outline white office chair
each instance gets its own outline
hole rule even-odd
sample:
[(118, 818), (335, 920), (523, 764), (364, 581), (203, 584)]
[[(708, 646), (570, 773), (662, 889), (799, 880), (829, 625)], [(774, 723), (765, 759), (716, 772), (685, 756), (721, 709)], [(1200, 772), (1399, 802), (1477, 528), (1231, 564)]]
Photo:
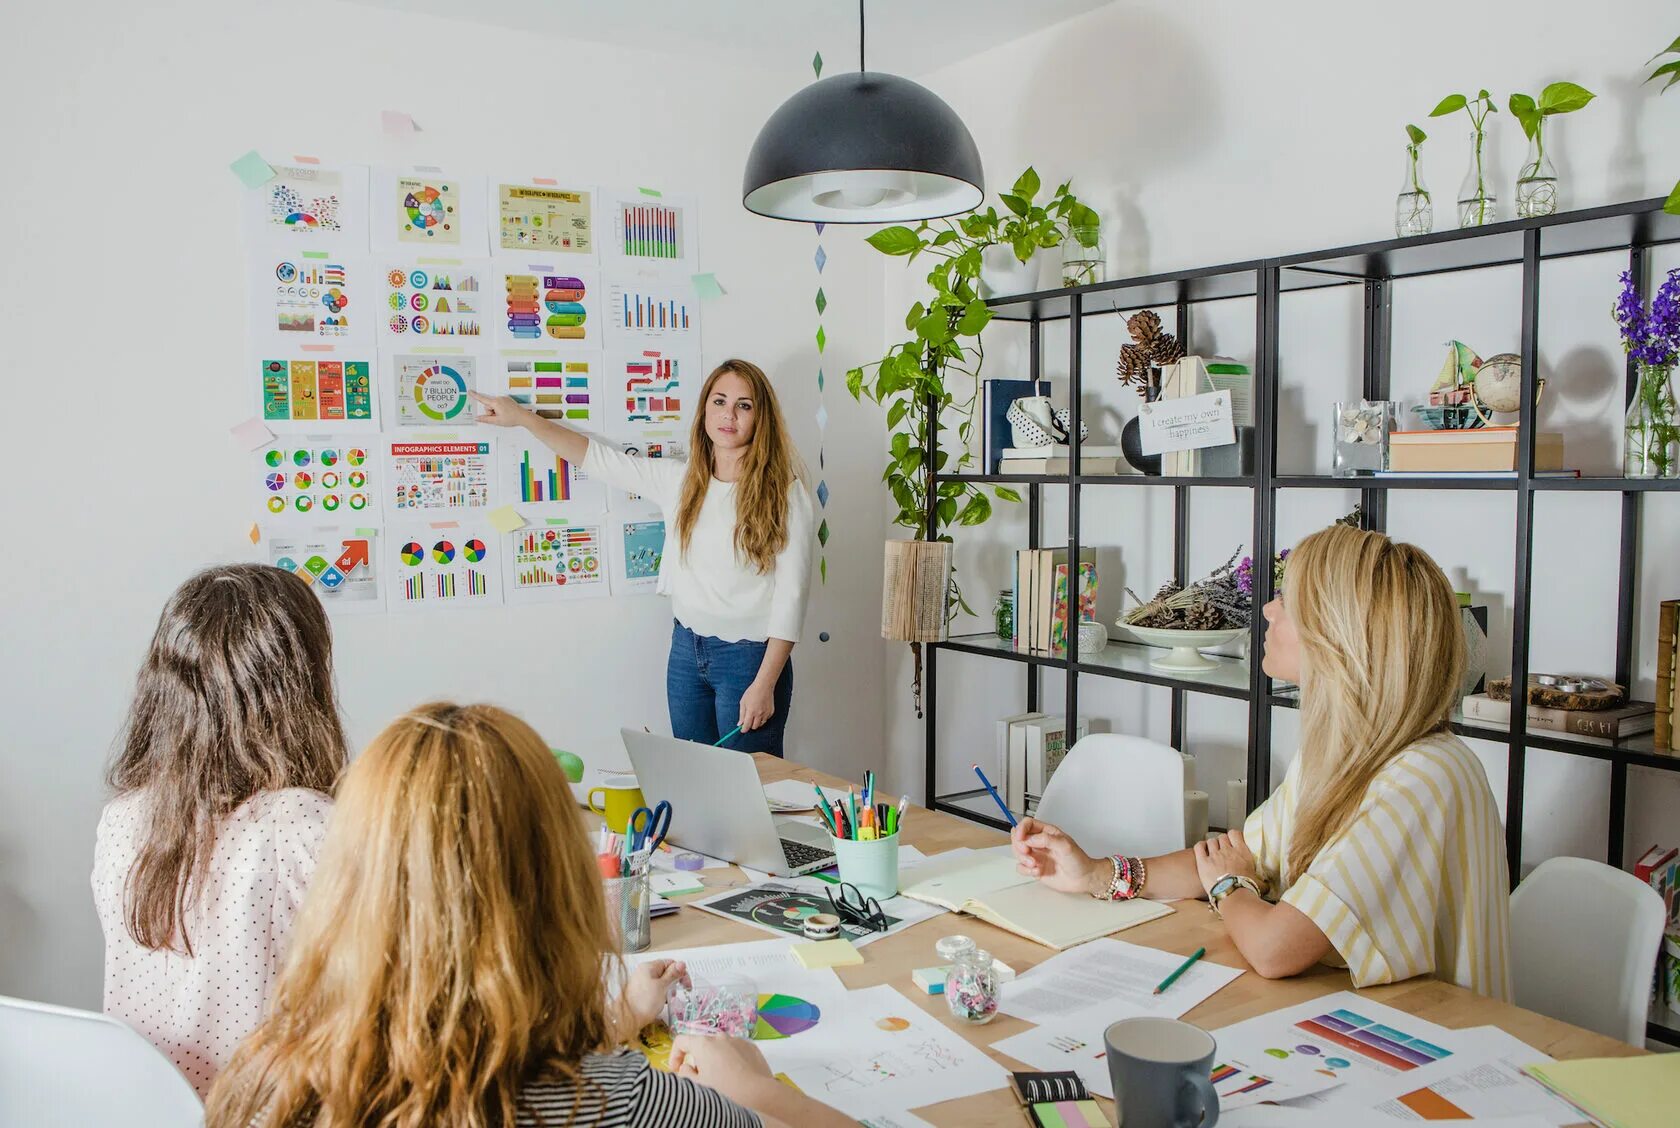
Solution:
[(104, 1015), (0, 996), (0, 1125), (122, 1125), (126, 1128), (198, 1128), (204, 1124), (204, 1111), (195, 1091), (173, 1064), (146, 1039), (126, 1025)]
[(1519, 1006), (1637, 1045), (1644, 1043), (1650, 989), (1667, 913), (1661, 895), (1633, 875), (1601, 863), (1574, 857), (1554, 857), (1540, 864), (1512, 893), (1510, 903), (1511, 954), (1515, 1001)]
[(1122, 734), (1102, 733), (1087, 735), (1073, 746), (1046, 786), (1036, 816), (1065, 830), (1087, 853), (1095, 857), (1116, 854), (1152, 856), (1184, 848), (1184, 758), (1172, 748), (1144, 738)]

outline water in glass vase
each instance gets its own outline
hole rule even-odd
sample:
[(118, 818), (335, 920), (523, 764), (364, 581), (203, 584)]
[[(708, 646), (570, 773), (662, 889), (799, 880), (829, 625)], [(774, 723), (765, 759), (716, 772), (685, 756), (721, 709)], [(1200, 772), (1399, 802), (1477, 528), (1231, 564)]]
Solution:
[(1631, 478), (1680, 478), (1680, 414), (1670, 380), (1672, 367), (1642, 364), (1638, 365), (1639, 377), (1633, 401), (1627, 412), (1624, 428), (1624, 476)]
[(1516, 186), (1516, 208), (1519, 218), (1535, 218), (1554, 214), (1557, 210), (1557, 173), (1546, 151), (1542, 118), (1536, 124), (1535, 133), (1530, 140), (1528, 156), (1520, 170)]
[(1403, 238), (1430, 233), (1433, 227), (1433, 212), (1431, 196), (1422, 180), (1419, 167), (1419, 151), (1415, 145), (1408, 145), (1406, 168), (1401, 190), (1397, 196), (1395, 215), (1395, 228), (1397, 237)]
[(1485, 131), (1478, 129), (1471, 133), (1471, 161), (1458, 194), (1458, 220), (1461, 228), (1485, 225), (1495, 220), (1496, 197), (1489, 190), (1484, 161)]

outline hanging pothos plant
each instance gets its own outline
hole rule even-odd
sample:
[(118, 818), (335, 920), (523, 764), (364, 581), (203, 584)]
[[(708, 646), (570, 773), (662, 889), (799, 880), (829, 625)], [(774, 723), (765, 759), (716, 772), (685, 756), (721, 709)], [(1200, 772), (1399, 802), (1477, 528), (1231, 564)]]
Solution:
[[(951, 525), (976, 526), (988, 520), (993, 508), (987, 489), (973, 482), (941, 481), (930, 499), (930, 475), (960, 474), (975, 461), (970, 451), (984, 351), (980, 335), (993, 316), (978, 292), (982, 258), (988, 248), (1006, 244), (1024, 264), (1040, 249), (1059, 246), (1073, 228), (1096, 229), (1099, 216), (1070, 193), (1070, 181), (1060, 185), (1042, 205), (1036, 201), (1042, 184), (1030, 166), (1000, 198), (1005, 213), (991, 207), (958, 217), (881, 229), (867, 239), (879, 252), (913, 261), (926, 254), (936, 262), (925, 278), (932, 292), (912, 305), (903, 322), (914, 337), (892, 346), (879, 361), (849, 370), (846, 385), (854, 398), (868, 397), (886, 408), (891, 450), (883, 478), (897, 508), (892, 522), (926, 539), (949, 541)], [(946, 606), (947, 624), (960, 609), (971, 613), (953, 576)], [(1021, 495), (1007, 486), (993, 485), (989, 495), (1016, 503)], [(954, 443), (942, 441), (954, 430)]]

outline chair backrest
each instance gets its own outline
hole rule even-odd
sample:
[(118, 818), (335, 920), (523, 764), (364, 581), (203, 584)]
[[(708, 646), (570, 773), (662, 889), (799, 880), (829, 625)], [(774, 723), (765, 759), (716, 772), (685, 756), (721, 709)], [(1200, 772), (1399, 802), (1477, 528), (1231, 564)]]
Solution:
[(193, 1088), (171, 1062), (147, 1040), (123, 1023), (99, 1014), (0, 996), (0, 1125), (122, 1125), (126, 1128), (197, 1128), (204, 1123), (204, 1110)]
[(1148, 857), (1184, 848), (1184, 758), (1171, 747), (1138, 736), (1097, 732), (1076, 742), (1046, 786), (1037, 809), (1037, 817), (1060, 826), (1092, 857), (1123, 853)]
[(1643, 1045), (1651, 984), (1666, 917), (1662, 896), (1633, 875), (1601, 863), (1574, 857), (1555, 857), (1542, 862), (1511, 895), (1510, 910), (1512, 972), (1517, 1005), (1633, 1044)]

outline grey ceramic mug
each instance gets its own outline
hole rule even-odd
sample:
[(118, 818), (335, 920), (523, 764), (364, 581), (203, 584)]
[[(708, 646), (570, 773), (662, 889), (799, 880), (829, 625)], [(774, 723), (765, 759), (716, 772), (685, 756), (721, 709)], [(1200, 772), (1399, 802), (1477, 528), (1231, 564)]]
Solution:
[(1212, 1128), (1218, 1122), (1218, 1102), (1210, 1077), (1216, 1045), (1213, 1036), (1198, 1027), (1171, 1018), (1142, 1017), (1119, 1020), (1108, 1027), (1104, 1036), (1108, 1068), (1114, 1089), (1120, 1128)]

